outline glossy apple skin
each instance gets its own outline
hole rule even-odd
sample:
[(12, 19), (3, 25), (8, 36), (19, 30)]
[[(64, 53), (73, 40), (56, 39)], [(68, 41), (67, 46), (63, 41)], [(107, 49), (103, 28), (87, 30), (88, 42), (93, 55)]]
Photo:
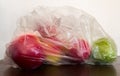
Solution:
[(17, 65), (23, 69), (25, 69), (29, 70), (38, 68), (42, 63), (44, 58), (44, 55), (43, 50), (39, 42), (41, 42), (38, 40), (40, 39), (33, 35), (25, 35), (18, 37), (18, 38), (13, 41), (12, 41), (7, 50), (8, 57), (9, 55)]
[(86, 41), (82, 39), (78, 39), (77, 44), (76, 42), (72, 42), (72, 47), (69, 49), (68, 56), (72, 57), (76, 60), (75, 61), (81, 62), (85, 62), (84, 61), (89, 58), (91, 51), (90, 52), (90, 47), (87, 41)]

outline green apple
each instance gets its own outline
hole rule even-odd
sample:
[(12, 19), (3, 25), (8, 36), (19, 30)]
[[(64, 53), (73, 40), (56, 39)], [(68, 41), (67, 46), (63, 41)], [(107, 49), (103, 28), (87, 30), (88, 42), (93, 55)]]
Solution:
[(93, 42), (92, 51), (92, 56), (94, 61), (95, 59), (95, 62), (104, 63), (110, 63), (114, 61), (116, 59), (117, 55), (116, 46), (113, 40), (109, 38), (101, 38)]

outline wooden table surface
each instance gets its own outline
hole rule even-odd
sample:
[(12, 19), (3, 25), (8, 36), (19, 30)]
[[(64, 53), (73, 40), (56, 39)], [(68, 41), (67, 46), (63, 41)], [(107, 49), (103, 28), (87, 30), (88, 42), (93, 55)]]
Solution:
[(13, 68), (8, 65), (5, 65), (1, 60), (0, 63), (0, 76), (120, 76), (120, 58), (119, 56), (115, 63), (113, 63), (113, 65), (102, 66), (96, 65), (70, 65), (58, 66), (44, 65), (37, 69), (33, 71), (25, 71), (18, 69)]

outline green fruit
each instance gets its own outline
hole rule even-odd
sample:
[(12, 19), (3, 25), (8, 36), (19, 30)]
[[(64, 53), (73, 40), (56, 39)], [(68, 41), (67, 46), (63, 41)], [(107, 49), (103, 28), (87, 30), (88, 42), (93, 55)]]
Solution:
[(93, 41), (92, 52), (92, 56), (95, 61), (96, 62), (105, 63), (109, 63), (113, 62), (116, 58), (117, 56), (116, 47), (113, 40), (112, 40), (108, 38), (101, 38), (99, 39), (94, 42)]

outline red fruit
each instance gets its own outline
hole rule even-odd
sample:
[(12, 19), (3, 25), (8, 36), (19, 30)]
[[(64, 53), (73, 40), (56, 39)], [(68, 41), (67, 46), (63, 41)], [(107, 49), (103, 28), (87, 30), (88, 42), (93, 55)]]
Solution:
[(90, 47), (87, 41), (83, 40), (84, 39), (80, 39), (76, 42), (73, 42), (72, 46), (73, 47), (69, 49), (69, 54), (68, 55), (74, 58), (78, 61), (82, 62), (87, 59), (89, 58), (90, 54)]
[(40, 44), (39, 38), (37, 38), (37, 37), (33, 35), (27, 35), (29, 34), (21, 36), (20, 37), (16, 39), (12, 42), (11, 43), (8, 48), (7, 51), (7, 53), (13, 60), (18, 66), (24, 69), (28, 69), (29, 70), (38, 68), (42, 63), (44, 61), (42, 61), (44, 57), (43, 52), (43, 50)]

